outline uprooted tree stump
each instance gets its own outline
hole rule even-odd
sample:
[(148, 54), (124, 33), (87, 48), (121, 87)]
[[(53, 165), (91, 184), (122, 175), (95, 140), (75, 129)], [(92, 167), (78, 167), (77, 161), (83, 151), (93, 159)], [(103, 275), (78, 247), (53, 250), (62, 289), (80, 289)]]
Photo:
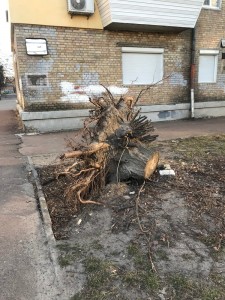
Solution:
[(138, 100), (134, 101), (133, 97), (122, 97), (117, 101), (106, 87), (106, 93), (97, 99), (89, 99), (94, 106), (90, 112), (90, 116), (84, 123), (84, 127), (81, 133), (85, 145), (78, 145), (72, 140), (69, 141), (69, 145), (72, 151), (63, 154), (60, 158), (68, 162), (64, 172), (57, 174), (57, 177), (62, 176), (70, 176), (73, 182), (66, 189), (65, 194), (67, 199), (68, 205), (76, 211), (80, 204), (101, 204), (97, 201), (87, 200), (89, 198), (93, 199), (109, 181), (114, 182), (125, 181), (131, 178), (139, 180), (146, 180), (152, 175), (157, 167), (160, 155), (149, 148), (148, 144), (156, 139), (157, 135), (151, 134), (154, 130), (150, 120), (145, 116), (141, 116), (140, 111), (134, 107)]

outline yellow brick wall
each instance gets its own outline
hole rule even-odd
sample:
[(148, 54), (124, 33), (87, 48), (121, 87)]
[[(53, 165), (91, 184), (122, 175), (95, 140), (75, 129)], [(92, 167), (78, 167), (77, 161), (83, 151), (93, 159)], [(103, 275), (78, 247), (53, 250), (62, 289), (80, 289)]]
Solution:
[[(196, 26), (196, 77), (195, 81), (196, 101), (216, 101), (225, 100), (225, 59), (222, 60), (222, 52), (225, 52), (225, 48), (221, 48), (221, 39), (225, 39), (225, 1), (223, 1), (221, 9), (217, 10), (213, 9), (205, 9), (203, 8)], [(219, 50), (218, 62), (217, 77), (217, 83), (198, 83), (199, 56), (200, 50)]]
[[(156, 33), (130, 32), (123, 31), (117, 32), (98, 30), (89, 30), (60, 27), (28, 25), (15, 25), (15, 39), (17, 47), (17, 56), (21, 81), (23, 86), (23, 93), (27, 110), (52, 109), (52, 107), (59, 109), (74, 106), (83, 106), (83, 104), (62, 101), (63, 94), (61, 87), (61, 82), (68, 82), (76, 87), (101, 84), (122, 87), (122, 56), (121, 49), (122, 45), (164, 48), (164, 76), (170, 76), (163, 83), (154, 88), (142, 98), (140, 103), (145, 104), (184, 103), (189, 102), (190, 46), (190, 31), (188, 30), (181, 33), (165, 33), (160, 34)], [(41, 57), (28, 56), (26, 53), (25, 42), (26, 37), (46, 38), (48, 43), (49, 55)], [(48, 86), (41, 88), (28, 87), (26, 78), (27, 74), (47, 74)], [(145, 86), (137, 85), (127, 86), (130, 90), (129, 94), (136, 97), (140, 91)]]

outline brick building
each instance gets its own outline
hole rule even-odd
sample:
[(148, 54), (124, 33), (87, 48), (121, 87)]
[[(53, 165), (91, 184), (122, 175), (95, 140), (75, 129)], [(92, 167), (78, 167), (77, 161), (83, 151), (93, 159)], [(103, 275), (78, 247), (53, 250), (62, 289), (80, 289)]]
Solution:
[(204, 109), (201, 113), (202, 116), (207, 115), (225, 115), (225, 57), (223, 53), (225, 53), (225, 25), (224, 21), (225, 15), (225, 2), (221, 0), (206, 0), (197, 23), (195, 31), (196, 33), (196, 51), (195, 60), (196, 64), (195, 93), (196, 102), (197, 107), (203, 107)]
[(144, 86), (159, 82), (140, 101), (143, 113), (147, 114), (153, 121), (186, 118), (193, 116), (199, 117), (225, 115), (225, 79), (222, 55), (223, 50), (222, 44), (225, 37), (223, 19), (225, 12), (225, 7), (221, 2), (213, 0), (204, 0), (181, 1), (173, 0), (163, 1), (145, 0), (140, 3), (129, 1), (129, 7), (123, 1), (109, 0), (96, 0), (93, 8), (94, 0), (42, 0), (36, 1), (21, 0), (19, 4), (14, 0), (10, 0), (10, 12), (12, 27), (12, 46), (14, 53), (14, 60), (18, 100), (18, 107), (25, 126), (42, 131), (47, 131), (76, 128), (80, 126), (82, 118), (88, 115), (89, 102), (87, 97), (101, 94), (103, 89), (100, 84), (107, 85), (116, 96), (126, 93), (135, 97)]

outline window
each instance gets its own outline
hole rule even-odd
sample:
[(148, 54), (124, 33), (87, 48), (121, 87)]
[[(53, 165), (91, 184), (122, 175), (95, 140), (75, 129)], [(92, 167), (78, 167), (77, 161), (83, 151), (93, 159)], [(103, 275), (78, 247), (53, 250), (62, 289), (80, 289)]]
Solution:
[(204, 2), (204, 6), (207, 8), (220, 8), (221, 4), (221, 0), (205, 0)]
[(151, 84), (159, 82), (163, 77), (163, 57), (164, 49), (158, 48), (144, 48), (126, 47), (122, 47), (122, 60), (123, 80), (123, 84), (131, 84), (138, 85), (147, 84)]
[(200, 50), (199, 63), (199, 67), (198, 82), (201, 83), (215, 83), (217, 78), (217, 69), (218, 57), (219, 51), (215, 50)]
[(39, 88), (48, 87), (48, 79), (47, 74), (26, 74), (26, 83), (27, 87), (32, 88)]

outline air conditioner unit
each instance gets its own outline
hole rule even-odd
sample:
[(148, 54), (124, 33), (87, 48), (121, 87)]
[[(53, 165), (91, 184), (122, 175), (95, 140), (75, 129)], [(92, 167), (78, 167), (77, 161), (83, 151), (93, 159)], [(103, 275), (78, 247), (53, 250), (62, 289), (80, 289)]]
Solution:
[(94, 13), (94, 0), (67, 0), (68, 8), (68, 13), (72, 14), (73, 15), (90, 15)]

